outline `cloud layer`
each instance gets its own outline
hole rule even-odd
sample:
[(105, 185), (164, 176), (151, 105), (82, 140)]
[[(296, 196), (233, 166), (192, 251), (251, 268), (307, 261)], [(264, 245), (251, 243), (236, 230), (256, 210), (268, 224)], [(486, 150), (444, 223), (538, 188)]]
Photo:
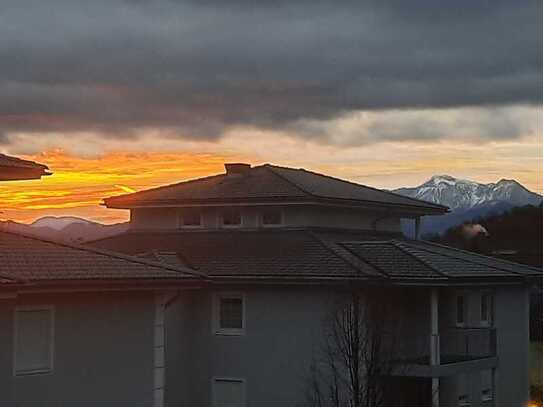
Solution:
[[(4, 0), (0, 10), (0, 144), (9, 143), (17, 133), (34, 133), (41, 136), (53, 133), (78, 134), (89, 132), (115, 138), (133, 138), (148, 130), (159, 131), (163, 138), (176, 137), (197, 140), (214, 140), (233, 128), (242, 127), (287, 131), (296, 136), (343, 144), (362, 144), (369, 141), (426, 140), (455, 137), (454, 127), (440, 128), (444, 121), (431, 115), (440, 110), (460, 112), (471, 105), (461, 131), (483, 139), (516, 138), (530, 130), (516, 120), (514, 109), (501, 116), (500, 105), (540, 105), (543, 101), (542, 1), (532, 0), (414, 0), (410, 1), (250, 0), (160, 0), (28, 1)], [(373, 126), (358, 132), (352, 117), (363, 114), (376, 115), (386, 113), (373, 120)], [(350, 119), (338, 127), (338, 119)], [(342, 127), (345, 136), (337, 136)]]

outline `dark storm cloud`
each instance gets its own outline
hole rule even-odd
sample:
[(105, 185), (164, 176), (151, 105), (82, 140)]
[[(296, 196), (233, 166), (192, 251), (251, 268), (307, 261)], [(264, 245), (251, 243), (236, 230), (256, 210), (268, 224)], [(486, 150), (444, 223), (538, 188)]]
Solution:
[[(303, 119), (325, 120), (358, 109), (371, 110), (527, 103), (540, 104), (543, 100), (542, 1), (521, 0), (392, 0), (388, 1), (278, 0), (168, 0), (21, 1), (7, 0), (0, 5), (0, 134), (4, 143), (12, 132), (89, 131), (126, 137), (144, 128), (165, 128), (184, 137), (215, 138), (232, 125), (246, 125), (267, 128), (287, 128)], [(374, 131), (385, 139), (399, 131), (381, 127)], [(420, 129), (421, 139), (440, 137), (425, 129)], [(508, 129), (498, 126), (495, 138), (506, 137)], [(300, 131), (301, 136), (310, 137), (309, 132)]]

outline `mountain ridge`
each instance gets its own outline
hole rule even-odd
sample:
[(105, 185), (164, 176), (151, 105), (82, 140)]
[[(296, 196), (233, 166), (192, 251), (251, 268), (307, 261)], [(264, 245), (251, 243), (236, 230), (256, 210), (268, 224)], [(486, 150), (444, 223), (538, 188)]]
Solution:
[(71, 243), (84, 243), (89, 241), (112, 236), (116, 234), (122, 233), (128, 230), (128, 222), (108, 225), (73, 216), (64, 216), (58, 217), (50, 216), (46, 216), (28, 224), (21, 223), (10, 220), (6, 221), (0, 221), (0, 231), (8, 231), (42, 238)]
[[(492, 183), (481, 183), (444, 174), (431, 176), (433, 177), (416, 187), (399, 188), (392, 191), (401, 195), (447, 206), (451, 209), (451, 213), (438, 217), (425, 217), (422, 222), (422, 234), (441, 234), (451, 227), (489, 215), (498, 215), (515, 207), (528, 205), (539, 206), (543, 201), (543, 196), (531, 191), (516, 180), (504, 178)], [(404, 222), (404, 232), (412, 236), (412, 227)]]

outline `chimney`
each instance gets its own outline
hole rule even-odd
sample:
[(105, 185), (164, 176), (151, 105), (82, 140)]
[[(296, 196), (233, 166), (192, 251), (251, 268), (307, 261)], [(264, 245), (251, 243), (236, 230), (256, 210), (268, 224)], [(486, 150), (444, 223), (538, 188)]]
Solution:
[(225, 163), (224, 166), (225, 166), (226, 174), (229, 176), (243, 175), (247, 174), (250, 170), (251, 169), (251, 165), (250, 164), (242, 163)]

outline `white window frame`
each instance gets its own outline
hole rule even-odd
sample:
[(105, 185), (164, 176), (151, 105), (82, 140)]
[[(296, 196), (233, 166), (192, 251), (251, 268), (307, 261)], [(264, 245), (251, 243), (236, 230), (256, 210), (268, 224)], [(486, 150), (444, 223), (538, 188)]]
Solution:
[(285, 225), (285, 222), (284, 209), (280, 208), (276, 210), (278, 210), (280, 214), (280, 223), (274, 224), (265, 224), (264, 221), (264, 214), (263, 212), (267, 210), (265, 209), (261, 210), (259, 213), (259, 223), (261, 227), (268, 228), (281, 227)]
[[(494, 297), (492, 291), (483, 291), (480, 296), (479, 311), (480, 325), (484, 327), (489, 327), (493, 325), (494, 305)], [(482, 314), (483, 300), (484, 296), (487, 296), (488, 301), (486, 305), (487, 309), (486, 308), (487, 313), (486, 318), (488, 319), (482, 319)]]
[(246, 390), (246, 379), (238, 377), (233, 377), (213, 376), (211, 382), (211, 389), (212, 407), (222, 407), (217, 403), (219, 402), (216, 398), (216, 394), (215, 383), (220, 381), (225, 382), (230, 382), (241, 383), (242, 387), (242, 404), (241, 402), (242, 407), (246, 407), (247, 403)]
[[(455, 294), (454, 301), (454, 306), (455, 312), (454, 316), (455, 320), (455, 326), (461, 328), (466, 326), (466, 321), (468, 314), (467, 310), (468, 302), (468, 297), (466, 293), (464, 292), (458, 292)], [(458, 300), (460, 297), (463, 298), (462, 322), (459, 322), (458, 319), (459, 312), (458, 307)]]
[(224, 209), (219, 212), (219, 216), (220, 224), (221, 228), (234, 229), (243, 227), (244, 223), (244, 219), (243, 212), (240, 208), (230, 208), (230, 210), (239, 210), (240, 214), (240, 222), (239, 224), (227, 225), (224, 223), (224, 219), (223, 214)]
[[(212, 328), (213, 334), (223, 336), (244, 336), (246, 332), (246, 297), (244, 293), (238, 292), (224, 291), (226, 292), (218, 292), (214, 293), (212, 306), (213, 308)], [(221, 299), (241, 299), (242, 303), (242, 329), (234, 328), (221, 328), (220, 323), (220, 311)]]
[[(47, 304), (49, 305), (38, 305), (16, 306), (13, 312), (13, 366), (12, 371), (14, 377), (43, 374), (51, 374), (54, 370), (55, 348), (55, 327), (56, 323), (55, 316), (55, 309), (54, 305)], [(17, 367), (17, 359), (19, 328), (19, 322), (18, 313), (27, 311), (46, 311), (50, 312), (51, 321), (50, 332), (49, 359), (49, 367), (45, 368), (28, 370), (19, 370)]]
[(203, 214), (201, 210), (197, 209), (199, 213), (200, 222), (199, 225), (186, 225), (184, 224), (184, 220), (183, 211), (182, 210), (178, 212), (178, 229), (198, 229), (203, 228)]

